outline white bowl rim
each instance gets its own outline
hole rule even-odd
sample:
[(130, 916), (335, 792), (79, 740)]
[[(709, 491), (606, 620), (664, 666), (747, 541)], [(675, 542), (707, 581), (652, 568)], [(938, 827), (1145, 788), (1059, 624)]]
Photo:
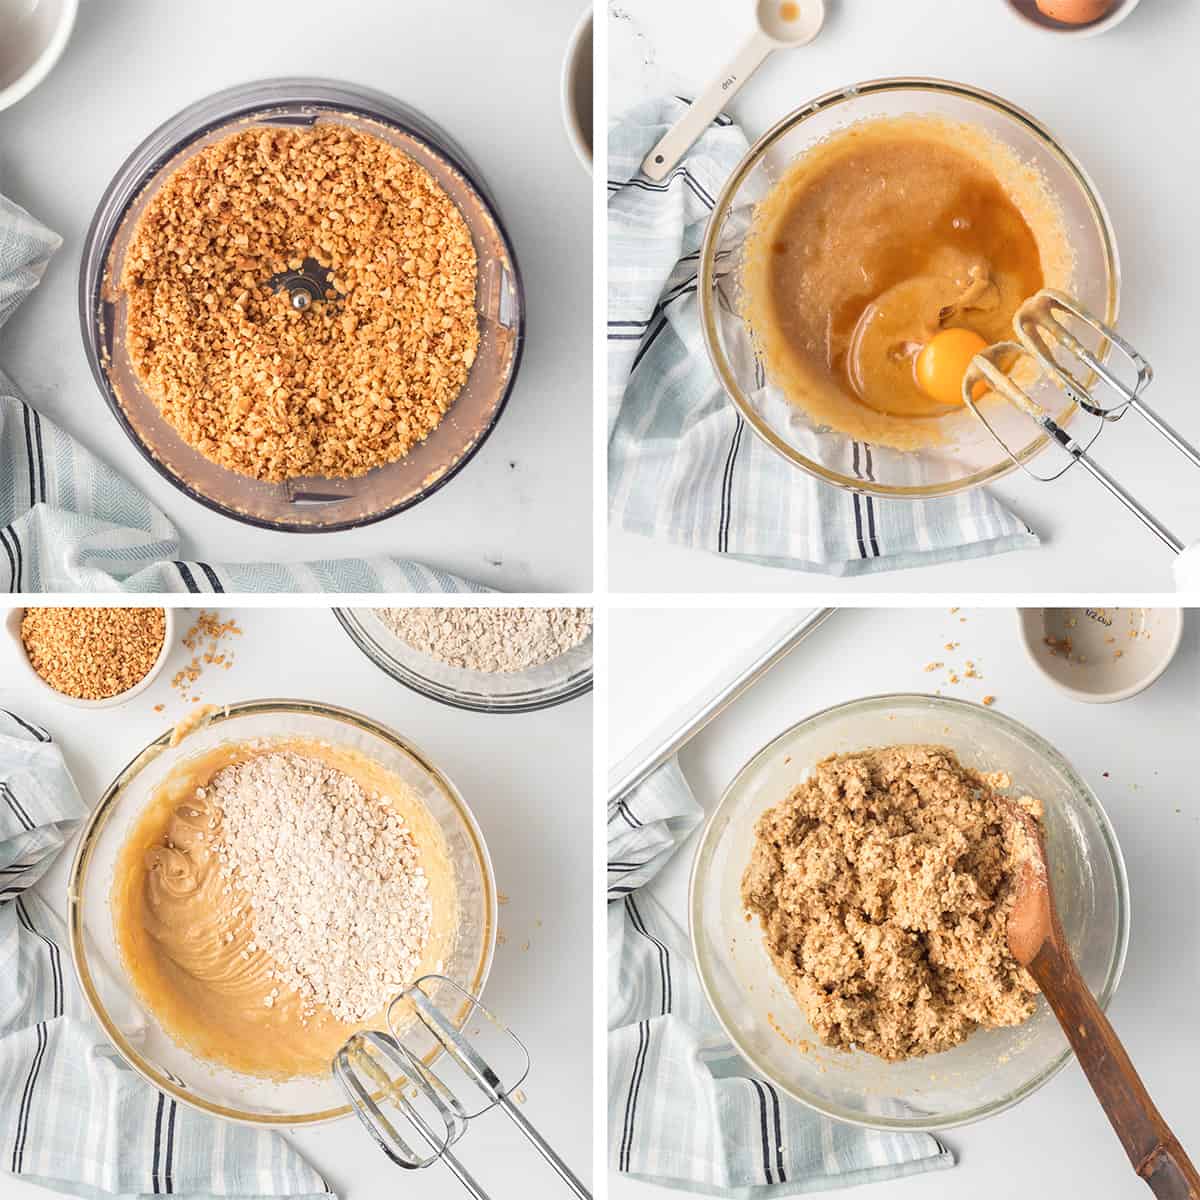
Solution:
[[(1095, 704), (1103, 704), (1120, 702), (1134, 697), (1146, 690), (1164, 674), (1174, 659), (1182, 642), (1186, 617), (1185, 611), (1182, 607), (1162, 606), (1145, 606), (1151, 611), (1164, 611), (1175, 613), (1166, 655), (1154, 668), (1139, 681), (1124, 688), (1106, 692), (1091, 692), (1073, 687), (1049, 672), (1031, 639), (1025, 616), (1027, 609), (1018, 609), (1016, 615), (1023, 645), (1029, 657), (1041, 675), (1066, 695), (1081, 702)], [(1031, 611), (1045, 611), (1043, 607)]]
[(1141, 0), (1123, 0), (1119, 7), (1106, 16), (1078, 28), (1049, 26), (1033, 19), (1020, 9), (1010, 0), (1006, 0), (1008, 9), (1027, 27), (1036, 30), (1041, 34), (1055, 37), (1082, 38), (1092, 37), (1107, 32), (1122, 23), (1139, 4)]
[(831, 705), (791, 723), (772, 737), (748, 758), (724, 789), (715, 807), (704, 823), (689, 871), (687, 904), (688, 934), (693, 960), (708, 1007), (738, 1054), (755, 1070), (773, 1082), (792, 1099), (829, 1118), (863, 1128), (906, 1132), (937, 1131), (965, 1126), (1010, 1109), (1049, 1082), (1075, 1057), (1069, 1045), (1045, 1071), (1001, 1102), (983, 1110), (976, 1109), (948, 1120), (868, 1119), (817, 1103), (813, 1098), (792, 1089), (745, 1052), (714, 1001), (708, 977), (698, 950), (694, 919), (697, 892), (699, 864), (716, 822), (741, 778), (780, 742), (800, 727), (859, 706), (883, 702), (893, 703), (919, 701), (952, 712), (965, 709), (978, 710), (1024, 736), (1061, 763), (1068, 774), (1077, 778), (1098, 814), (1100, 828), (1111, 854), (1116, 884), (1118, 921), (1116, 954), (1110, 969), (1111, 982), (1106, 996), (1096, 998), (1102, 1011), (1106, 1011), (1119, 986), (1127, 958), (1131, 924), (1131, 900), (1125, 860), (1110, 818), (1093, 789), (1059, 750), (1025, 724), (997, 710), (963, 699), (913, 692), (897, 692), (865, 696)]
[[(45, 694), (59, 702), (75, 708), (95, 710), (116, 707), (129, 701), (146, 690), (163, 671), (174, 645), (177, 626), (177, 609), (163, 605), (128, 604), (113, 607), (161, 608), (164, 612), (165, 623), (163, 644), (153, 666), (141, 680), (130, 688), (111, 697), (95, 700), (73, 697), (56, 689), (35, 670), (29, 660), (20, 632), (21, 622), (28, 606), (12, 607), (4, 616), (4, 627), (14, 648), (19, 667), (26, 679)], [(79, 605), (78, 607), (105, 607), (102, 605)]]
[(62, 55), (74, 29), (78, 12), (79, 0), (61, 0), (62, 8), (60, 19), (51, 38), (34, 62), (11, 84), (0, 90), (0, 111), (10, 107), (25, 97), (47, 77)]
[[(589, 152), (572, 98), (574, 70), (585, 34), (591, 32), (594, 39), (594, 9), (590, 4), (581, 14), (572, 30), (563, 59), (560, 75), (560, 105), (563, 122), (573, 149), (580, 162), (590, 174), (594, 169), (594, 152)], [(595, 53), (593, 41), (593, 60)]]

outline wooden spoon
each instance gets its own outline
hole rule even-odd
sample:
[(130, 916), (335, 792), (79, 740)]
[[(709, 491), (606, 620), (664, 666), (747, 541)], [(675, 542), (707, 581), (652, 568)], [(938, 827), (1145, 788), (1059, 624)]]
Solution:
[(1022, 865), (1016, 898), (1007, 926), (1008, 944), (1015, 959), (1030, 972), (1060, 1023), (1095, 1094), (1099, 1100), (1138, 1175), (1144, 1179), (1159, 1200), (1200, 1200), (1200, 1175), (1154, 1105), (1125, 1050), (1081, 976), (1068, 948), (1052, 894), (1040, 824), (1014, 802), (1011, 806), (1028, 835), (1029, 855)]

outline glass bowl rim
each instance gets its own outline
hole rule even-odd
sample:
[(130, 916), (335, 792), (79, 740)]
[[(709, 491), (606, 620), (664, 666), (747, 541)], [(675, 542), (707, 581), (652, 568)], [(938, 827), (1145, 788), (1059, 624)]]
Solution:
[[(490, 437), (509, 403), (523, 359), (526, 339), (527, 304), (523, 279), (511, 238), (482, 175), (451, 135), (414, 107), (377, 89), (327, 78), (290, 76), (256, 80), (218, 90), (190, 103), (152, 129), (122, 161), (105, 187), (85, 234), (78, 275), (77, 300), (82, 339), (92, 376), (113, 418), (143, 459), (175, 489), (212, 511), (243, 524), (282, 533), (323, 534), (363, 528), (404, 512), (432, 496), (462, 471)], [(474, 192), (493, 223), (510, 263), (516, 303), (515, 337), (511, 363), (496, 408), (472, 445), (435, 478), (413, 495), (367, 516), (320, 525), (292, 520), (274, 520), (246, 513), (200, 491), (157, 457), (133, 427), (109, 381), (94, 319), (114, 238), (129, 207), (143, 194), (147, 178), (212, 130), (283, 104), (297, 102), (330, 107), (398, 129), (421, 143), (429, 153), (447, 163)], [(311, 97), (300, 94), (287, 99), (270, 98), (270, 88), (311, 89)], [(424, 130), (407, 125), (398, 110), (416, 112), (429, 128)], [(219, 116), (210, 115), (213, 104), (227, 105)], [(137, 174), (140, 186), (131, 189), (129, 175)], [(435, 132), (441, 144), (432, 144), (430, 135)], [(368, 111), (368, 103), (387, 111)]]
[(1002, 1113), (1044, 1086), (1075, 1057), (1069, 1046), (1035, 1076), (1001, 1100), (942, 1118), (874, 1118), (869, 1120), (792, 1087), (772, 1074), (744, 1047), (715, 1000), (707, 962), (697, 935), (697, 910), (702, 861), (706, 856), (718, 822), (743, 778), (770, 756), (780, 742), (806, 727), (814, 727), (860, 711), (875, 711), (904, 702), (919, 702), (952, 715), (965, 709), (997, 724), (1028, 743), (1071, 781), (1098, 825), (1114, 876), (1116, 895), (1116, 929), (1107, 975), (1096, 1001), (1105, 1012), (1119, 984), (1125, 966), (1130, 934), (1130, 894), (1125, 862), (1110, 819), (1094, 791), (1061, 752), (1022, 722), (994, 709), (961, 699), (914, 692), (875, 694), (830, 705), (788, 726), (755, 751), (733, 776), (704, 825), (691, 865), (688, 886), (688, 928), (693, 959), (708, 1007), (739, 1055), (755, 1070), (774, 1083), (791, 1098), (828, 1117), (864, 1128), (908, 1132), (946, 1130)]
[[(1031, 460), (1049, 444), (1050, 438), (1042, 432), (1015, 456), (955, 481), (929, 486), (901, 487), (845, 476), (808, 458), (785, 441), (758, 415), (741, 390), (721, 344), (714, 299), (717, 251), (720, 232), (740, 185), (779, 139), (812, 117), (864, 97), (891, 93), (926, 92), (951, 96), (995, 110), (1026, 129), (1059, 161), (1080, 187), (1104, 243), (1107, 293), (1106, 323), (1115, 327), (1119, 313), (1121, 284), (1120, 260), (1115, 230), (1098, 190), (1079, 160), (1035, 117), (998, 95), (970, 85), (932, 77), (896, 76), (869, 80), (828, 91), (787, 114), (766, 131), (750, 147), (724, 185), (709, 216), (701, 248), (699, 283), (701, 326), (709, 361), (725, 394), (759, 439), (791, 464), (827, 483), (855, 493), (887, 498), (928, 499), (949, 496), (997, 481)], [(1065, 411), (1064, 425), (1078, 410), (1072, 402)], [(1101, 359), (1108, 357), (1109, 347), (1105, 345)]]
[[(169, 1075), (148, 1063), (113, 1024), (93, 982), (84, 935), (82, 889), (98, 841), (116, 805), (129, 783), (164, 751), (172, 748), (173, 727), (154, 739), (125, 764), (107, 786), (83, 826), (69, 871), (67, 924), (72, 963), (84, 998), (107, 1039), (128, 1066), (154, 1087), (193, 1109), (240, 1124), (280, 1128), (316, 1125), (340, 1119), (354, 1111), (348, 1104), (300, 1115), (249, 1114), (200, 1097), (181, 1086)], [(476, 817), (451, 779), (405, 736), (354, 710), (321, 702), (282, 698), (264, 698), (221, 706), (206, 723), (213, 727), (242, 716), (292, 714), (330, 718), (376, 736), (407, 755), (436, 780), (461, 817), (481, 869), (486, 910), (484, 947), (469, 990), (481, 997), (493, 964), (497, 940), (498, 893), (493, 862)]]
[(508, 701), (491, 698), (476, 701), (458, 692), (452, 693), (427, 677), (403, 668), (392, 659), (382, 659), (376, 652), (376, 646), (358, 617), (359, 607), (342, 606), (332, 608), (334, 616), (355, 645), (370, 662), (394, 680), (428, 699), (465, 711), (495, 714), (526, 713), (546, 710), (587, 694), (593, 689), (594, 667), (590, 666), (554, 691), (545, 693), (522, 693), (519, 699)]

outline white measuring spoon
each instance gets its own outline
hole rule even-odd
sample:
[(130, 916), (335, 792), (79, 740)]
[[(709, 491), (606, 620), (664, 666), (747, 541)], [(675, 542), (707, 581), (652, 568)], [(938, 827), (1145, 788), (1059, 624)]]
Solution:
[(758, 0), (756, 8), (757, 30), (719, 77), (694, 101), (685, 115), (658, 143), (643, 162), (641, 170), (651, 180), (662, 181), (670, 172), (728, 102), (773, 51), (806, 45), (815, 39), (822, 29), (826, 14), (825, 0)]

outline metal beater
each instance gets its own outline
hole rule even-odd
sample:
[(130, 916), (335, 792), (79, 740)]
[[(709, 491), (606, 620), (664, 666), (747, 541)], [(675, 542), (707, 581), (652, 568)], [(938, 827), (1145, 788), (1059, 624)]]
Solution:
[[(1117, 421), (1129, 411), (1135, 411), (1195, 465), (1200, 468), (1200, 453), (1143, 402), (1142, 395), (1153, 379), (1153, 370), (1143, 356), (1123, 338), (1068, 296), (1056, 290), (1044, 289), (1024, 303), (1016, 312), (1013, 323), (1017, 342), (1000, 342), (975, 356), (963, 380), (963, 399), (1016, 465), (1039, 482), (1052, 482), (1077, 462), (1178, 555), (1185, 545), (1088, 455), (1088, 451), (1106, 424)], [(974, 393), (981, 381), (1031, 418), (1069, 458), (1062, 469), (1049, 476), (1037, 475), (1003, 439), (976, 402)], [(1031, 357), (1043, 374), (1058, 384), (1075, 404), (1100, 421), (1091, 437), (1082, 446), (1022, 387), (1015, 383), (1006, 367), (1017, 356)], [(1126, 382), (1098, 358), (1107, 342), (1135, 372), (1133, 382)], [(1101, 341), (1095, 349), (1085, 345), (1063, 321), (1064, 315), (1096, 333)], [(1057, 356), (1064, 352), (1093, 373), (1099, 384), (1086, 385)]]
[[(367, 1031), (352, 1037), (335, 1056), (332, 1071), (369, 1134), (394, 1163), (406, 1169), (421, 1169), (441, 1160), (477, 1200), (490, 1198), (451, 1149), (468, 1129), (471, 1121), (494, 1107), (504, 1112), (580, 1200), (591, 1200), (591, 1194), (521, 1112), (514, 1097), (528, 1073), (530, 1061), (525, 1045), (470, 994), (444, 975), (423, 976), (390, 1003), (386, 1017), (390, 1033)], [(410, 1045), (415, 1033), (432, 1037), (431, 1048), (446, 1055), (437, 1073), (423, 1060), (431, 1055)], [(497, 1047), (485, 1059), (475, 1044), (481, 1026), (487, 1029)], [(413, 1132), (403, 1137), (385, 1109), (395, 1109)], [(449, 1073), (455, 1078), (452, 1085), (443, 1077)], [(443, 1003), (457, 1012), (452, 1018)]]

